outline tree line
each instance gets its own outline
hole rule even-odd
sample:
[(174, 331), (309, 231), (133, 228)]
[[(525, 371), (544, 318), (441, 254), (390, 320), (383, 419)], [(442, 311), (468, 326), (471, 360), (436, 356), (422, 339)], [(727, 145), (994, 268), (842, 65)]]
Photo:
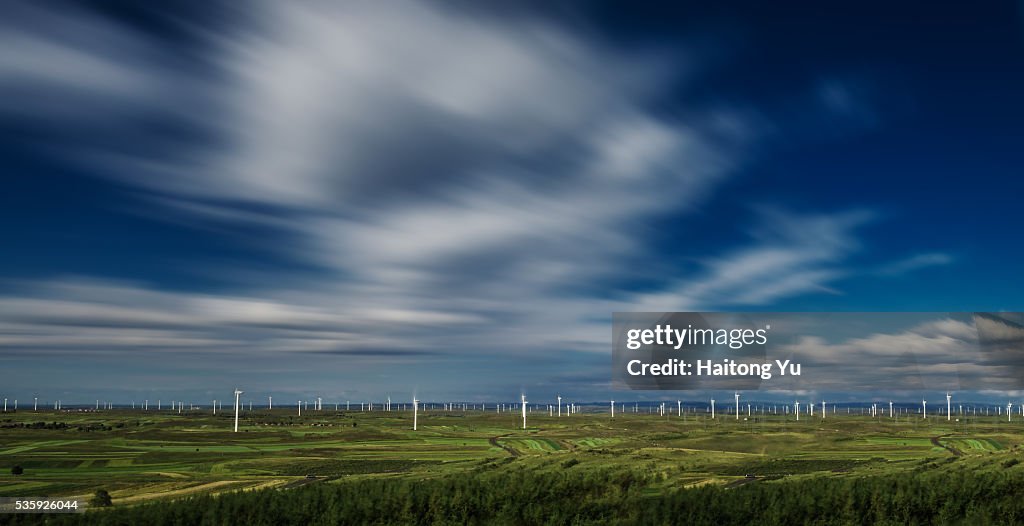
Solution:
[(13, 515), (15, 523), (126, 525), (217, 525), (442, 524), (678, 524), (699, 525), (758, 524), (772, 525), (925, 524), (1024, 524), (1024, 503), (1020, 497), (1024, 482), (1024, 472), (1014, 469), (984, 471), (941, 469), (872, 476), (827, 476), (771, 482), (756, 481), (735, 487), (712, 485), (686, 489), (669, 486), (660, 478), (637, 470), (532, 469), (510, 466), (506, 469), (472, 472), (425, 479), (399, 478), (373, 478), (331, 483), (317, 483), (293, 489), (239, 492), (215, 496), (201, 496), (74, 515)]

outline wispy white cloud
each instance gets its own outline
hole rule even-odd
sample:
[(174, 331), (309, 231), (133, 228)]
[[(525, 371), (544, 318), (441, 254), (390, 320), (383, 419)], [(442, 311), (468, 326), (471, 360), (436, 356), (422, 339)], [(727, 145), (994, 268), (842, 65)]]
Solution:
[[(1020, 373), (1018, 368), (1020, 345), (1024, 338), (1021, 328), (993, 322), (988, 318), (959, 319), (940, 317), (888, 332), (880, 331), (836, 341), (821, 336), (802, 336), (794, 343), (777, 346), (771, 353), (803, 364), (806, 374), (793, 382), (805, 389), (855, 392), (909, 389), (926, 389), (936, 391), (976, 390), (998, 386), (1005, 389), (1018, 389)], [(1009, 339), (996, 346), (990, 341), (1001, 337)], [(886, 322), (899, 318), (899, 314), (892, 314)], [(880, 321), (884, 315), (876, 315)]]
[(884, 265), (877, 270), (880, 275), (891, 276), (899, 276), (928, 267), (948, 265), (954, 263), (954, 258), (949, 254), (937, 252), (926, 253), (918, 254), (899, 260)]
[(866, 211), (856, 211), (833, 214), (809, 215), (794, 214), (774, 209), (765, 209), (760, 212), (756, 228), (752, 233), (755, 241), (747, 247), (721, 257), (708, 259), (699, 274), (678, 279), (675, 286), (637, 298), (637, 310), (662, 311), (700, 310), (713, 306), (765, 305), (779, 299), (807, 292), (832, 292), (830, 284), (844, 275), (843, 261), (860, 248), (854, 229), (872, 220), (873, 214)]
[(238, 355), (271, 352), (363, 350), (368, 357), (379, 349), (431, 348), (429, 344), (417, 345), (417, 333), (450, 329), (482, 322), (481, 318), (472, 314), (378, 308), (322, 298), (320, 304), (307, 300), (301, 304), (265, 297), (161, 291), (128, 283), (64, 278), (59, 280), (23, 285), (21, 292), (0, 298), (0, 345), (7, 349), (71, 350), (108, 352), (121, 350), (129, 353), (144, 349), (149, 352), (191, 350)]

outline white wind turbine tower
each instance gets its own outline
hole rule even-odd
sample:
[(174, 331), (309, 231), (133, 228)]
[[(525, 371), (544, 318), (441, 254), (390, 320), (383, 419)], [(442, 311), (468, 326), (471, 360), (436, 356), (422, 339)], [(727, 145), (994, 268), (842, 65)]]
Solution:
[(826, 418), (826, 403), (823, 399), (821, 405), (821, 416), (823, 420)]
[(951, 396), (949, 392), (946, 393), (947, 405), (947, 421), (951, 420)]
[(523, 427), (524, 431), (527, 427), (526, 426), (526, 406), (527, 400), (526, 402), (525, 394), (521, 394), (522, 410)]
[(735, 419), (738, 420), (739, 418), (740, 407), (739, 404), (740, 395), (736, 392), (734, 393), (735, 399)]
[(681, 400), (677, 400), (677, 417), (680, 416), (681, 416)]
[(239, 396), (244, 392), (236, 388), (234, 391), (235, 399), (235, 413), (234, 428), (234, 432), (238, 432), (239, 407)]
[(927, 411), (926, 413), (927, 404), (926, 400), (922, 400), (922, 408), (923, 406), (922, 412), (923, 418), (926, 419), (927, 417)]
[(300, 400), (298, 401), (297, 402), (298, 412), (298, 416), (301, 416), (302, 406), (302, 401)]
[(615, 414), (615, 401), (613, 400), (610, 401), (611, 409), (611, 418), (614, 418)]
[(268, 410), (272, 410), (272, 396), (268, 396)]
[[(317, 405), (316, 409), (319, 411), (322, 411), (322, 399), (323, 398), (319, 397), (317, 399)], [(389, 406), (390, 404), (390, 398), (389, 400)]]
[(892, 418), (894, 417), (893, 412), (893, 403), (890, 399), (889, 404), (889, 417)]
[(796, 417), (796, 421), (799, 421), (799, 401), (795, 401), (794, 407), (795, 409), (794, 414), (795, 412)]
[(561, 396), (557, 396), (558, 404), (558, 417), (562, 416), (561, 415), (561, 402), (562, 398)]
[(413, 401), (414, 417), (414, 426), (413, 428), (415, 432), (417, 430), (417, 426), (418, 408), (419, 400), (414, 397), (412, 403)]
[(713, 420), (715, 417), (715, 399), (712, 398), (710, 401), (711, 401), (711, 416)]
[(1012, 402), (1009, 402), (1007, 406), (1007, 410), (1008, 422), (1012, 421), (1011, 420), (1011, 412)]

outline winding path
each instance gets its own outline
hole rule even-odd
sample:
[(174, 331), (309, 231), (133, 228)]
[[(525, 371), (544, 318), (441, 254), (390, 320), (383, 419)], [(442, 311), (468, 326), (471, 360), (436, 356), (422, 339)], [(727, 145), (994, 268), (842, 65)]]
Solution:
[(942, 443), (941, 439), (946, 437), (950, 435), (939, 435), (941, 436), (931, 437), (931, 443), (935, 446), (940, 447), (950, 452), (953, 456), (960, 457), (964, 454), (959, 450), (951, 446)]
[(493, 446), (500, 448), (507, 452), (513, 457), (519, 457), (520, 453), (512, 447), (500, 444), (499, 439), (507, 437), (509, 435), (503, 435), (489, 438), (489, 443)]

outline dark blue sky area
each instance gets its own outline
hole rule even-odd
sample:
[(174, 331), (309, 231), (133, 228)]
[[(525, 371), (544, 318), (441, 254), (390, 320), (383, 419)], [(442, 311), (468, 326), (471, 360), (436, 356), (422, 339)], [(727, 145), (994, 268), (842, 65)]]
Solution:
[[(231, 381), (273, 383), (281, 364), (320, 360), (317, 369), (288, 368), (317, 392), (369, 397), (414, 380), (392, 366), (430, 372), (414, 382), (425, 391), (464, 397), (485, 387), (601, 393), (607, 382), (607, 319), (616, 310), (939, 311), (1024, 310), (1020, 273), (1024, 103), (1024, 38), (1020, 3), (840, 2), (750, 3), (540, 3), (498, 8), (468, 3), (325, 4), (314, 6), (266, 3), (242, 10), (230, 4), (12, 3), (0, 26), (0, 157), (5, 191), (0, 192), (0, 360), (34, 378), (19, 391), (68, 380), (76, 365), (45, 379), (29, 373), (56, 356), (73, 357), (79, 366), (136, 374), (172, 355), (228, 364), (250, 355), (252, 370), (227, 373)], [(125, 382), (116, 396), (160, 386), (150, 379)], [(546, 362), (552, 352), (580, 356), (569, 365)], [(459, 383), (461, 366), (480, 381)], [(166, 383), (188, 372), (169, 368)], [(503, 364), (488, 376), (486, 363)]]

